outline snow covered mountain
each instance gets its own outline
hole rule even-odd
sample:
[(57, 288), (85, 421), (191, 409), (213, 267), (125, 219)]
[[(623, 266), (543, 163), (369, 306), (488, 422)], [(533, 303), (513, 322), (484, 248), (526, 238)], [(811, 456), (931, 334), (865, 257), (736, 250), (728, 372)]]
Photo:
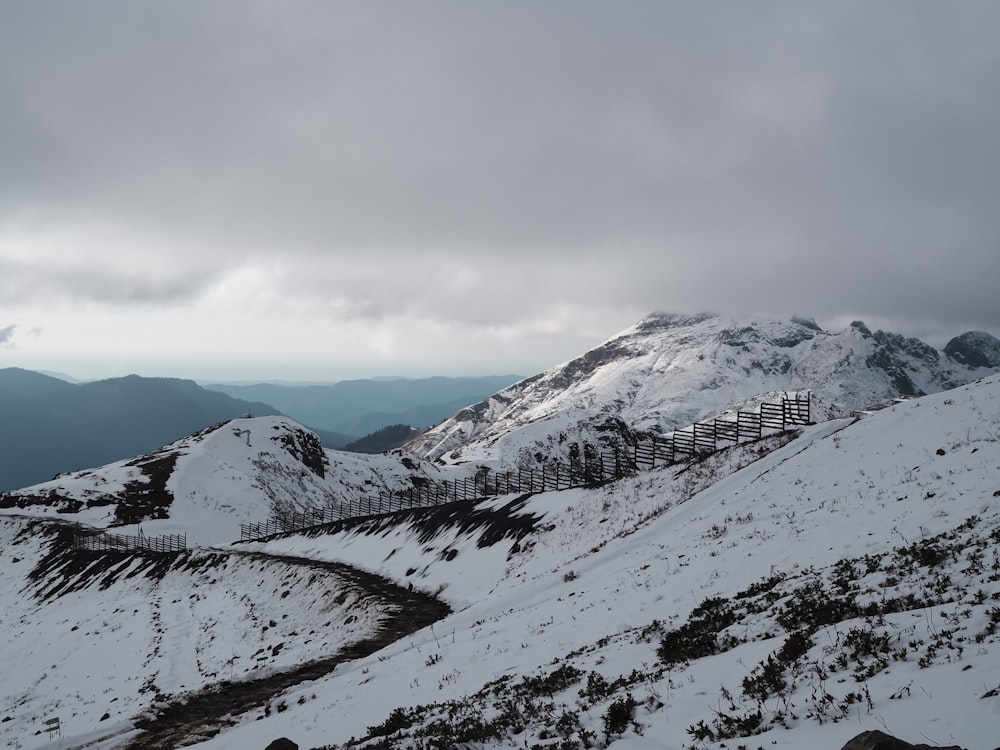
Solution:
[[(352, 522), (272, 541), (158, 557), (74, 552), (65, 545), (63, 515), (42, 504), (0, 513), (0, 624), (8, 636), (0, 644), (0, 742), (10, 748), (197, 748), (212, 750), (263, 748), (274, 738), (289, 737), (301, 748), (524, 747), (645, 749), (838, 748), (862, 730), (883, 730), (905, 739), (984, 750), (995, 747), (1000, 709), (1000, 377), (992, 376), (967, 386), (730, 448), (691, 463), (645, 472), (605, 487), (516, 496)], [(250, 486), (222, 473), (212, 487), (218, 499), (237, 506)], [(246, 438), (226, 427), (227, 459)], [(208, 447), (207, 436), (188, 449), (187, 462)], [(427, 624), (432, 595), (444, 600)], [(58, 717), (62, 738), (45, 730)]]
[[(1000, 374), (957, 385), (1000, 366), (993, 337), (967, 333), (939, 352), (913, 340), (854, 326), (827, 334), (808, 321), (728, 321), (712, 316), (654, 316), (574, 362), (521, 383), (468, 410), (466, 438), (438, 463), (401, 452), (373, 456), (324, 451), (315, 435), (287, 418), (264, 417), (226, 422), (141, 457), (71, 474), (0, 497), (0, 665), (0, 745), (18, 750), (144, 750), (265, 748), (275, 737), (290, 737), (304, 750), (390, 750), (473, 747), (643, 750), (838, 747), (863, 730), (882, 730), (909, 740), (987, 750), (997, 745), (1000, 683)], [(240, 521), (260, 521), (276, 511), (318, 507), (475, 471), (479, 462), (513, 466), (527, 454), (604, 434), (663, 430), (805, 387), (813, 391), (815, 423), (593, 488), (511, 495), (341, 521), (263, 542), (236, 543)], [(72, 542), (80, 527), (139, 522), (146, 535), (184, 532), (190, 549), (172, 555), (80, 550)], [(930, 393), (877, 410), (849, 413), (906, 391)]]
[(762, 399), (777, 398), (784, 392), (810, 390), (815, 420), (840, 416), (903, 396), (915, 396), (946, 390), (1000, 370), (1000, 341), (986, 333), (972, 332), (953, 339), (941, 352), (915, 339), (881, 331), (872, 332), (860, 321), (839, 332), (825, 332), (810, 319), (729, 318), (708, 314), (690, 316), (654, 314), (580, 357), (504, 389), (415, 438), (405, 446), (418, 455), (444, 463), (473, 462), (528, 466), (539, 457), (557, 457), (575, 442), (606, 443), (627, 442), (637, 433), (664, 433), (739, 407), (752, 410)]
[(397, 450), (376, 456), (322, 449), (316, 435), (287, 417), (231, 419), (145, 455), (101, 467), (64, 474), (52, 480), (12, 492), (0, 494), (0, 509), (10, 509), (26, 515), (50, 516), (54, 513), (94, 527), (141, 523), (145, 535), (187, 533), (189, 543), (203, 545), (226, 544), (240, 538), (240, 522), (260, 522), (277, 513), (320, 508), (333, 509), (383, 491), (394, 491), (411, 487), (415, 481), (436, 481), (442, 469)]

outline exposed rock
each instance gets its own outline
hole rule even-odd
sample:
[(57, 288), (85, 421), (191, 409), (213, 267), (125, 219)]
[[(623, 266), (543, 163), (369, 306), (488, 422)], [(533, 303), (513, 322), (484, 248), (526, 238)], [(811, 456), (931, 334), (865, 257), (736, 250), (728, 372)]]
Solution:
[(921, 389), (917, 388), (906, 371), (904, 366), (893, 357), (891, 352), (885, 349), (880, 349), (866, 359), (866, 364), (870, 367), (880, 369), (888, 375), (894, 387), (901, 396), (913, 397), (926, 395)]
[(863, 732), (855, 737), (843, 746), (842, 750), (964, 750), (959, 746), (955, 745), (949, 746), (931, 746), (923, 743), (915, 745), (902, 740), (877, 730)]
[(939, 365), (940, 353), (932, 347), (917, 339), (904, 337), (900, 335), (879, 330), (870, 335), (878, 347), (867, 359), (867, 363), (870, 367), (880, 369), (888, 375), (895, 389), (903, 396), (923, 396), (926, 392), (915, 384), (909, 373), (928, 373), (937, 384), (945, 389), (954, 387), (960, 384), (952, 379)]
[(272, 436), (272, 440), (279, 443), (289, 454), (299, 461), (308, 469), (321, 478), (325, 477), (326, 463), (325, 453), (318, 437), (314, 433), (301, 429), (297, 429), (289, 431), (283, 431), (275, 425), (274, 429), (278, 431), (278, 435)]
[(864, 322), (859, 320), (851, 322), (850, 328), (858, 330), (862, 334), (866, 336), (871, 336), (871, 332)]
[(265, 750), (298, 750), (299, 746), (297, 744), (286, 738), (279, 738), (276, 739), (266, 746)]
[(823, 331), (814, 322), (808, 323), (798, 318), (792, 320), (792, 324), (774, 329), (752, 322), (747, 325), (739, 325), (727, 327), (718, 333), (716, 337), (719, 343), (735, 347), (744, 347), (749, 344), (768, 344), (772, 346), (783, 348), (792, 348), (804, 342), (812, 339)]
[(986, 332), (972, 331), (960, 335), (950, 340), (944, 348), (945, 354), (953, 360), (970, 368), (978, 368), (982, 367), (993, 368), (1000, 366), (1000, 340)]

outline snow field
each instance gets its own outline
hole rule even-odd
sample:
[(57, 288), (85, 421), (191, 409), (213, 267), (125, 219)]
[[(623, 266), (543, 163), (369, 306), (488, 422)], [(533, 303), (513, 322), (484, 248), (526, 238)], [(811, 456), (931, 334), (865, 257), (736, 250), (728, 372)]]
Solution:
[[(308, 747), (345, 742), (384, 721), (393, 708), (467, 701), (493, 679), (544, 674), (569, 659), (612, 680), (635, 671), (656, 673), (657, 639), (635, 642), (635, 634), (657, 620), (665, 631), (682, 625), (701, 602), (712, 597), (728, 598), (779, 573), (791, 590), (844, 559), (884, 556), (954, 530), (978, 516), (975, 532), (989, 547), (1000, 523), (995, 496), (1000, 466), (1000, 380), (994, 377), (963, 389), (900, 404), (856, 421), (842, 420), (805, 429), (801, 437), (727, 476), (721, 465), (707, 488), (684, 487), (685, 477), (674, 467), (595, 491), (578, 490), (535, 496), (523, 510), (546, 513), (541, 529), (498, 579), (498, 568), (467, 563), (458, 570), (479, 581), (485, 594), (434, 627), (316, 683), (317, 703), (296, 716), (269, 717), (263, 727), (266, 736), (289, 736)], [(757, 736), (724, 742), (757, 747), (839, 746), (863, 729), (888, 729), (905, 738), (978, 748), (995, 741), (1000, 723), (1000, 699), (988, 692), (1000, 685), (995, 637), (976, 641), (991, 620), (998, 588), (989, 571), (971, 572), (967, 558), (955, 558), (935, 572), (913, 564), (914, 577), (898, 584), (892, 596), (920, 595), (942, 575), (958, 600), (887, 615), (879, 626), (899, 651), (899, 641), (923, 642), (860, 683), (845, 672), (822, 680), (803, 672), (785, 697), (770, 696), (760, 708), (772, 718), (787, 699), (795, 716)], [(726, 652), (693, 660), (630, 689), (638, 701), (657, 694), (663, 707), (635, 709), (641, 737), (629, 728), (624, 746), (722, 747), (723, 741), (696, 742), (687, 729), (729, 710), (724, 691), (738, 698), (742, 683), (787, 637), (775, 627), (773, 612), (738, 623), (746, 642)], [(866, 623), (849, 620), (817, 629), (802, 664), (837, 658), (823, 651)], [(201, 745), (206, 748), (238, 748), (260, 735), (260, 723), (236, 729)], [(581, 724), (601, 736), (603, 714), (623, 691), (581, 712)], [(540, 741), (541, 723), (497, 744), (511, 746)], [(579, 684), (554, 697), (568, 710), (577, 705)], [(925, 659), (951, 618), (953, 647), (939, 643), (934, 655)], [(326, 554), (347, 550), (337, 539)]]

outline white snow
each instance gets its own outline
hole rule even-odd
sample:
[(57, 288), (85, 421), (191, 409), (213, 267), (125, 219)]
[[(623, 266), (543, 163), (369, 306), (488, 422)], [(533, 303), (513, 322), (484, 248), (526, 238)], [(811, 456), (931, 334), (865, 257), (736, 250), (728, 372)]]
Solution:
[[(371, 536), (347, 532), (238, 547), (276, 556), (272, 562), (221, 551), (218, 566), (171, 571), (162, 579), (121, 576), (102, 590), (98, 581), (50, 601), (38, 601), (25, 577), (48, 548), (42, 535), (13, 513), (0, 518), (0, 625), (7, 636), (1, 645), (0, 739), (11, 748), (114, 747), (129, 736), (132, 716), (153, 705), (156, 693), (170, 694), (327, 655), (372, 627), (378, 613), (313, 582), (280, 555), (342, 561), (433, 592), (450, 602), (455, 613), (423, 631), (282, 695), (288, 709), (265, 717), (259, 709), (236, 719), (239, 725), (194, 746), (211, 750), (263, 747), (274, 737), (290, 736), (302, 749), (346, 742), (385, 720), (392, 709), (452, 700), (468, 703), (492, 679), (549, 674), (558, 662), (613, 679), (655, 667), (657, 639), (642, 640), (637, 632), (655, 621), (676, 629), (709, 597), (731, 597), (766, 578), (782, 573), (787, 591), (845, 558), (873, 558), (958, 529), (975, 515), (975, 533), (992, 540), (979, 571), (962, 557), (893, 585), (880, 572), (863, 579), (887, 597), (924, 592), (938, 574), (948, 574), (956, 601), (891, 614), (879, 625), (897, 648), (909, 641), (924, 643), (860, 683), (844, 672), (829, 676), (822, 686), (838, 702), (865, 688), (872, 700), (857, 702), (839, 722), (807, 718), (819, 679), (802, 674), (789, 698), (795, 717), (756, 736), (724, 740), (727, 747), (836, 748), (864, 729), (887, 730), (905, 739), (986, 750), (1000, 739), (1000, 696), (982, 697), (1000, 685), (1000, 647), (994, 634), (977, 641), (998, 605), (1000, 578), (994, 575), (1000, 520), (1000, 376), (954, 390), (904, 402), (864, 416), (819, 423), (758, 458), (752, 445), (717, 454), (701, 464), (646, 472), (603, 488), (536, 494), (520, 512), (544, 516), (538, 528), (511, 554), (512, 539), (480, 549), (477, 534), (447, 528), (423, 543), (407, 523)], [(632, 687), (640, 736), (632, 727), (612, 743), (615, 748), (723, 747), (720, 741), (696, 743), (687, 728), (728, 710), (725, 694), (738, 695), (743, 678), (785, 639), (769, 613), (738, 623), (746, 644), (672, 668), (663, 675)], [(238, 520), (266, 515), (271, 499), (259, 488), (233, 429), (191, 446), (172, 480), (177, 502), (170, 519), (149, 524), (148, 533), (184, 528), (197, 543), (225, 547)], [(820, 628), (809, 658), (817, 659), (859, 621)], [(579, 714), (603, 746), (602, 715), (622, 690)], [(576, 708), (582, 682), (553, 695), (558, 711)], [(496, 744), (509, 747), (539, 742), (539, 723)], [(943, 646), (922, 666), (919, 658), (950, 629), (963, 649)], [(50, 741), (41, 722), (59, 715), (65, 737)], [(131, 475), (123, 464), (104, 475), (109, 487)], [(285, 646), (259, 666), (255, 657), (280, 642)], [(271, 427), (255, 420), (250, 426), (252, 443)], [(778, 711), (782, 701), (772, 697), (763, 710)], [(515, 498), (490, 500), (495, 508)], [(99, 507), (86, 518), (100, 522)]]
[[(150, 456), (116, 462), (96, 469), (75, 472), (17, 491), (18, 495), (37, 499), (38, 503), (10, 512), (41, 517), (53, 516), (53, 508), (47, 504), (50, 493), (87, 502), (119, 497), (129, 483), (149, 484), (138, 463), (165, 456), (176, 456), (176, 464), (165, 486), (173, 495), (168, 518), (142, 520), (141, 529), (146, 536), (185, 533), (190, 546), (227, 545), (240, 538), (240, 522), (264, 522), (275, 512), (339, 506), (386, 491), (410, 488), (410, 477), (438, 479), (442, 471), (431, 463), (397, 452), (377, 456), (324, 450), (325, 470), (321, 477), (287, 449), (287, 443), (299, 443), (308, 432), (300, 425), (285, 417), (240, 418), (168, 445)], [(61, 517), (102, 528), (115, 524), (114, 505), (96, 504), (74, 513), (60, 513)], [(120, 533), (136, 534), (139, 530), (134, 524), (122, 527)], [(448, 474), (457, 476), (467, 472), (453, 470)]]

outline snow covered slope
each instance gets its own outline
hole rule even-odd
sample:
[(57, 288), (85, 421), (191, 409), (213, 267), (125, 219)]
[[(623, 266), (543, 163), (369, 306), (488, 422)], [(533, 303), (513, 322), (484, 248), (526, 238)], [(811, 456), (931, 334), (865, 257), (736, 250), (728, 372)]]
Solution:
[(273, 690), (308, 679), (323, 662), (346, 650), (372, 650), (364, 645), (377, 638), (385, 623), (400, 619), (399, 606), (391, 600), (392, 587), (341, 566), (234, 551), (193, 551), (177, 555), (81, 554), (70, 549), (68, 528), (43, 520), (0, 516), (0, 548), (13, 554), (0, 569), (0, 591), (4, 592), (0, 623), (5, 634), (0, 650), (4, 678), (0, 683), (0, 703), (5, 713), (0, 729), (3, 747), (29, 747), (49, 740), (41, 722), (59, 716), (64, 732), (78, 732), (128, 741), (146, 713), (181, 695), (216, 704), (217, 715), (224, 715), (227, 695), (240, 692), (244, 703), (268, 705)]
[[(463, 608), (424, 632), (286, 696), (289, 712), (271, 717), (246, 716), (243, 725), (197, 746), (209, 750), (253, 747), (283, 735), (304, 747), (520, 746), (653, 748), (838, 747), (865, 729), (886, 730), (905, 739), (984, 750), (995, 746), (1000, 722), (1000, 383), (996, 376), (950, 392), (911, 400), (862, 417), (816, 424), (784, 444), (734, 448), (688, 466), (648, 472), (600, 490), (576, 490), (532, 496), (518, 511), (543, 517), (530, 535), (504, 542), (505, 559), (484, 566), (474, 538), (457, 543), (454, 528), (441, 529), (457, 556), (443, 564), (435, 540), (416, 542), (415, 528), (405, 520), (397, 527), (271, 542), (268, 549), (346, 560), (404, 577), (425, 570), (424, 585), (462, 591)], [(409, 557), (397, 567), (392, 550)], [(299, 695), (317, 696), (298, 708)]]
[[(236, 419), (137, 459), (66, 475), (0, 499), (0, 664), (0, 744), (14, 748), (129, 750), (191, 746), (212, 750), (261, 747), (283, 735), (307, 748), (514, 747), (603, 748), (836, 748), (864, 729), (886, 729), (906, 739), (986, 750), (996, 745), (1000, 703), (1000, 375), (955, 385), (995, 366), (992, 337), (961, 336), (950, 358), (917, 342), (855, 326), (837, 334), (822, 332), (809, 321), (744, 321), (656, 316), (564, 367), (528, 380), (471, 409), (448, 460), (466, 466), (436, 466), (402, 453), (368, 457), (322, 450), (312, 434), (285, 418)], [(508, 463), (607, 431), (667, 429), (801, 387), (813, 391), (818, 423), (596, 488), (511, 496), (344, 522), (264, 543), (231, 546), (241, 520), (261, 521), (275, 510), (320, 506), (475, 469), (477, 462)], [(89, 555), (67, 545), (71, 522), (104, 525), (139, 520), (146, 535), (184, 531), (195, 550), (176, 556)], [(821, 421), (904, 392), (945, 390), (878, 410)], [(42, 722), (59, 715), (65, 737), (49, 739)], [(384, 633), (389, 619), (423, 629)], [(352, 661), (325, 661), (344, 652)]]
[[(0, 660), (17, 671), (4, 685), (0, 741), (13, 748), (149, 747), (138, 727), (155, 731), (157, 714), (215, 679), (223, 696), (260, 669), (278, 674), (337, 647), (353, 616), (362, 619), (356, 638), (385, 610), (350, 608), (349, 590), (317, 580), (297, 559), (346, 563), (444, 597), (455, 613), (412, 635), (301, 684), (289, 683), (265, 705), (220, 709), (185, 744), (210, 750), (263, 747), (274, 738), (287, 735), (302, 747), (525, 746), (652, 748), (838, 747), (863, 729), (887, 729), (904, 738), (985, 750), (995, 744), (1000, 700), (1000, 376), (900, 404), (864, 416), (825, 422), (599, 488), (495, 499), (427, 518), (414, 511), (314, 534), (239, 547), (250, 554), (196, 551), (168, 566), (138, 557), (95, 572), (85, 558), (56, 552), (49, 520), (1, 519), (0, 621), (8, 634)], [(49, 740), (40, 722), (60, 715), (66, 738)]]
[(337, 508), (342, 503), (368, 497), (382, 490), (409, 488), (414, 480), (437, 479), (441, 469), (398, 451), (381, 455), (363, 455), (323, 449), (316, 435), (286, 417), (260, 417), (225, 422), (146, 455), (101, 467), (62, 475), (48, 482), (0, 495), (0, 511), (40, 516), (57, 516), (96, 526), (140, 522), (145, 535), (186, 532), (190, 545), (225, 544), (239, 538), (239, 523), (265, 521), (272, 513), (313, 508)]
[(914, 396), (946, 390), (1000, 370), (1000, 341), (985, 333), (963, 334), (945, 348), (955, 359), (915, 339), (878, 331), (873, 333), (860, 321), (835, 334), (821, 330), (811, 319), (735, 318), (706, 314), (691, 316), (654, 314), (582, 356), (546, 372), (524, 380), (465, 410), (411, 441), (406, 447), (421, 456), (444, 462), (493, 462), (505, 465), (529, 464), (533, 455), (555, 456), (572, 443), (610, 441), (635, 432), (666, 432), (732, 409), (749, 408), (769, 397), (778, 399), (782, 392), (808, 390), (812, 393), (814, 420), (842, 416), (900, 396)]

